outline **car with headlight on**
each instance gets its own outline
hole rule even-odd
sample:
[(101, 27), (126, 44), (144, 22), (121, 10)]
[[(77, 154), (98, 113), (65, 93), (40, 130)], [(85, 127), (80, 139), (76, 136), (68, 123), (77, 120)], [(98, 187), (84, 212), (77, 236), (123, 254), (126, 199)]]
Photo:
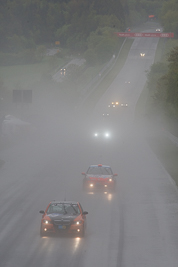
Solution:
[(109, 113), (107, 112), (103, 112), (102, 114), (103, 118), (108, 118), (109, 117)]
[(112, 134), (108, 129), (107, 131), (104, 127), (104, 129), (100, 129), (93, 132), (93, 138), (96, 140), (108, 140), (112, 138)]
[(40, 236), (45, 236), (51, 234), (69, 234), (81, 237), (84, 237), (86, 229), (86, 216), (88, 213), (87, 211), (83, 211), (83, 209), (80, 203), (79, 202), (71, 201), (51, 201), (48, 205), (46, 209), (47, 210), (41, 210), (39, 211), (42, 215), (40, 231)]
[(108, 108), (117, 108), (119, 106), (119, 102), (117, 101), (113, 102), (112, 101), (109, 105), (108, 103)]
[(140, 53), (141, 58), (142, 57), (145, 57), (145, 53)]
[(128, 107), (128, 103), (121, 103), (121, 105), (119, 106), (124, 107)]
[(156, 32), (161, 32), (161, 30), (162, 29), (158, 28), (157, 27)]
[(116, 178), (117, 174), (113, 174), (111, 167), (107, 165), (97, 164), (99, 165), (90, 165), (86, 173), (82, 171), (82, 175), (84, 175), (83, 182), (83, 187), (84, 191), (107, 191), (114, 191), (114, 190), (116, 186)]

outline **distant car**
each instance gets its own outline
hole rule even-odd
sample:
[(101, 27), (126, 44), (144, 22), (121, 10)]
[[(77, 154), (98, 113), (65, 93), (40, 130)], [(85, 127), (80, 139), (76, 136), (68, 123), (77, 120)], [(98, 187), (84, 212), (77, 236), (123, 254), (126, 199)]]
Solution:
[(117, 108), (115, 107), (119, 106), (119, 102), (117, 101), (115, 102), (110, 102), (112, 103), (108, 104), (108, 108)]
[(44, 210), (39, 211), (42, 215), (40, 233), (41, 237), (50, 234), (73, 234), (77, 236), (84, 237), (86, 228), (86, 216), (89, 212), (83, 211), (81, 204), (79, 202), (69, 201), (51, 201), (44, 212)]
[(83, 172), (82, 175), (84, 175), (83, 182), (83, 189), (86, 191), (96, 191), (100, 190), (105, 191), (114, 191), (116, 184), (116, 178), (117, 174), (113, 174), (111, 167), (106, 165), (99, 164), (97, 165), (90, 165), (86, 173)]
[(121, 103), (121, 105), (119, 106), (124, 107), (128, 107), (128, 103)]
[(156, 32), (161, 32), (161, 30), (162, 29), (158, 28), (157, 27)]
[(102, 113), (103, 120), (104, 119), (110, 118), (109, 117), (109, 113), (107, 112), (106, 112)]
[(107, 131), (104, 127), (104, 129), (100, 129), (96, 130), (93, 134), (93, 137), (96, 139), (110, 139), (112, 136), (111, 132), (108, 130)]
[(145, 56), (145, 53), (140, 53), (140, 56), (143, 57)]
[(66, 72), (66, 69), (65, 68), (61, 68), (60, 70), (60, 74), (65, 76)]

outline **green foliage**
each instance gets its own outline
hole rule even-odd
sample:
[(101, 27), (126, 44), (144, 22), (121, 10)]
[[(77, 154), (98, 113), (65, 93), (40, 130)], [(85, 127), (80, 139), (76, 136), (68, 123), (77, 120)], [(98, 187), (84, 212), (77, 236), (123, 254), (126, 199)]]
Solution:
[(164, 31), (167, 32), (174, 32), (175, 37), (178, 37), (178, 4), (177, 0), (173, 0), (169, 1), (164, 1), (163, 4), (160, 15), (160, 17), (159, 17), (164, 28)]
[[(165, 103), (167, 107), (168, 113), (172, 115), (170, 116), (175, 116), (176, 113), (177, 115), (178, 105), (178, 46), (174, 46), (169, 53), (166, 63), (160, 62), (157, 63), (152, 65), (150, 71), (147, 75), (148, 80), (147, 83), (149, 89), (153, 97), (157, 103)], [(171, 43), (167, 46), (170, 47), (177, 42), (169, 42)]]
[(1, 33), (0, 45), (1, 51), (3, 50), (7, 52), (18, 52), (24, 49), (30, 49), (34, 48), (34, 45), (55, 43), (56, 37), (60, 42), (62, 47), (66, 47), (67, 46), (73, 49), (84, 50), (86, 49), (86, 40), (92, 31), (96, 31), (99, 26), (103, 27), (107, 26), (111, 27), (124, 28), (124, 11), (120, 0), (106, 1), (101, 0), (96, 3), (89, 0), (63, 1), (63, 0), (58, 1), (50, 0), (52, 1), (44, 0), (13, 0), (9, 1), (5, 1), (1, 7), (0, 12), (0, 35)]
[[(94, 64), (102, 64), (110, 59), (115, 52), (117, 48), (118, 42), (117, 37), (115, 36), (113, 28), (107, 27), (102, 27), (104, 28), (99, 28), (94, 32), (91, 33), (87, 40), (88, 48), (88, 49), (85, 54), (85, 58), (86, 58), (88, 65), (89, 63)], [(93, 52), (93, 56), (92, 54)]]
[[(160, 78), (164, 75), (165, 75), (168, 69), (167, 64), (160, 62), (153, 64), (150, 69), (150, 70), (147, 75), (147, 83), (148, 89), (149, 89), (151, 93), (154, 98), (159, 99), (159, 97), (164, 98), (166, 97), (162, 96), (164, 97), (161, 96), (161, 91), (164, 86), (163, 85), (164, 83), (162, 79)], [(166, 93), (164, 91), (163, 95)]]
[(167, 92), (167, 98), (168, 102), (174, 105), (174, 106), (178, 106), (178, 46), (171, 50), (168, 60), (169, 64), (169, 70), (167, 76), (168, 85), (167, 86), (168, 91)]

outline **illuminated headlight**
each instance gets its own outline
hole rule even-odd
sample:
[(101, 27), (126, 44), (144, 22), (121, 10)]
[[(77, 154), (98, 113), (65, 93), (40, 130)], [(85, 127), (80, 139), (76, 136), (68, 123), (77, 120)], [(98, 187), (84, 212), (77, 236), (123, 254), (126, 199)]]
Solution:
[(43, 223), (46, 224), (51, 224), (53, 223), (49, 220), (43, 220)]
[(82, 222), (80, 219), (80, 221), (76, 221), (75, 224), (79, 225), (83, 223)]
[(107, 185), (104, 185), (104, 187), (107, 187)]
[(109, 180), (109, 182), (112, 182), (113, 181), (111, 177)]
[(95, 133), (94, 136), (97, 137), (98, 137), (98, 133)]
[(91, 184), (90, 183), (90, 187), (93, 187), (95, 185)]
[(110, 135), (107, 131), (104, 135), (106, 138), (110, 137)]

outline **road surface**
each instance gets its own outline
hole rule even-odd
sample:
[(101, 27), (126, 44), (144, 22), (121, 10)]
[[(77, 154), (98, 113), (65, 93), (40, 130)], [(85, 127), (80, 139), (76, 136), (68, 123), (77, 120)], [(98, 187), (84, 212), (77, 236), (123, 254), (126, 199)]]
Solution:
[[(79, 120), (71, 115), (70, 119), (61, 115), (60, 124), (47, 121), (45, 127), (37, 133), (6, 149), (0, 151), (0, 158), (5, 162), (0, 171), (0, 224), (1, 228), (0, 235), (0, 267), (13, 267), (17, 266), (24, 267), (92, 267), (177, 267), (178, 261), (178, 196), (177, 189), (171, 178), (144, 140), (144, 127), (135, 127), (134, 120), (135, 106), (146, 80), (146, 73), (153, 61), (158, 39), (154, 38), (138, 38), (134, 41), (124, 67), (97, 105), (93, 115), (98, 118), (100, 117), (110, 101), (117, 100), (128, 103), (128, 107), (119, 110), (113, 120), (117, 134), (114, 140), (101, 141), (97, 142), (84, 133), (90, 132), (89, 119)], [(63, 200), (64, 198), (80, 202), (85, 210), (89, 212), (87, 216), (87, 230), (86, 237), (82, 239), (71, 237), (40, 237), (40, 224), (41, 216), (38, 211), (45, 208), (51, 200)], [(111, 165), (114, 173), (118, 172), (116, 194), (106, 194), (102, 193), (88, 194), (82, 191), (82, 177), (81, 172), (85, 172), (89, 165), (99, 163)], [(140, 52), (144, 52), (146, 57), (140, 58)]]

